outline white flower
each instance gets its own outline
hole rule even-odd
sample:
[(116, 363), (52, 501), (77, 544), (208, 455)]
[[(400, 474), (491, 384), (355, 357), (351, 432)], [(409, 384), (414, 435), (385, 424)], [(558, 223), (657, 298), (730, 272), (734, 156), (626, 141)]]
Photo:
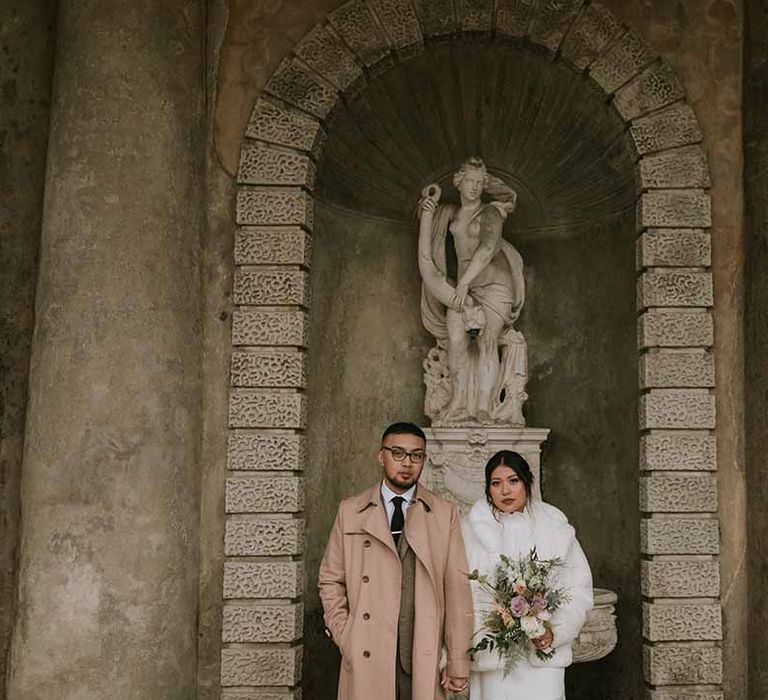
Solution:
[(529, 639), (535, 639), (544, 635), (546, 631), (546, 629), (540, 620), (535, 615), (528, 615), (521, 618), (520, 621), (521, 627)]

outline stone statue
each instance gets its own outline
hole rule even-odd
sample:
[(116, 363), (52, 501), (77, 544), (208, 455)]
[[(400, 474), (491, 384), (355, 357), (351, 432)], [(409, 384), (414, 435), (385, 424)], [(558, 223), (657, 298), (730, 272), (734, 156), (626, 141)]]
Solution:
[[(490, 175), (481, 159), (471, 156), (452, 177), (460, 196), (460, 205), (440, 203), (441, 189), (436, 183), (425, 187), (419, 205), (420, 222), (418, 259), (422, 282), (421, 314), (424, 325), (437, 341), (424, 362), (426, 391), (425, 412), (435, 426), (454, 426), (471, 424), (525, 426), (522, 407), (527, 397), (527, 349), (524, 336), (513, 327), (524, 304), (525, 290), (522, 258), (515, 248), (502, 237), (503, 222), (516, 205), (516, 192), (499, 179)], [(452, 235), (458, 263), (457, 282), (448, 278), (446, 245), (448, 232)]]

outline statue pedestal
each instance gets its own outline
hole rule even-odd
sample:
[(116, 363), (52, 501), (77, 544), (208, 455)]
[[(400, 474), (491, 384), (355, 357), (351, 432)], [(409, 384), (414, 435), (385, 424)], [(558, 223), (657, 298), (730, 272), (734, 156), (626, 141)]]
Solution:
[(526, 459), (534, 473), (534, 496), (540, 499), (540, 459), (541, 447), (550, 431), (546, 428), (517, 427), (470, 426), (466, 427), (434, 427), (426, 430), (428, 457), (422, 476), (422, 484), (458, 506), (463, 516), (475, 501), (484, 497), (485, 482), (484, 469), (486, 463), (493, 454), (502, 449), (516, 451)]
[[(474, 502), (485, 497), (485, 482), (484, 467), (490, 457), (501, 449), (516, 451), (526, 459), (534, 475), (534, 498), (540, 498), (540, 460), (541, 446), (548, 437), (549, 429), (524, 427), (514, 428), (469, 426), (465, 427), (434, 427), (426, 430), (428, 457), (421, 479), (424, 485), (447, 500), (456, 503), (464, 516)], [(573, 645), (573, 659), (575, 663), (597, 660), (611, 652), (618, 642), (614, 609), (617, 598), (615, 592), (595, 588), (595, 606), (588, 614), (585, 624)]]

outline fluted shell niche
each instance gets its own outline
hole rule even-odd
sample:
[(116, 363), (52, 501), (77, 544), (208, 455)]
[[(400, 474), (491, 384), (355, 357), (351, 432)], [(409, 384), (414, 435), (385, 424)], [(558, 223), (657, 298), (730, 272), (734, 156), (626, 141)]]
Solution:
[(304, 686), (305, 697), (335, 698), (336, 650), (322, 634), (321, 608), (316, 592), (317, 567), (339, 500), (372, 484), (380, 475), (375, 453), (382, 428), (398, 418), (425, 424), (421, 362), (432, 343), (420, 321), (416, 207), (423, 186), (440, 182), (445, 198), (457, 197), (450, 177), (468, 155), (483, 157), (491, 173), (507, 181), (518, 192), (518, 207), (505, 224), (504, 236), (523, 254), (528, 298), (518, 325), (529, 343), (528, 425), (552, 428), (542, 456), (542, 486), (545, 498), (569, 514), (591, 563), (596, 585), (618, 592), (619, 647), (602, 661), (574, 666), (567, 674), (568, 698), (642, 697), (637, 452), (637, 363), (635, 297), (635, 164), (623, 124), (603, 93), (589, 79), (529, 46), (457, 39), (426, 46), (425, 53), (383, 71), (334, 108), (317, 173), (312, 268), (312, 303), (308, 391), (308, 492), (319, 495), (308, 502)]

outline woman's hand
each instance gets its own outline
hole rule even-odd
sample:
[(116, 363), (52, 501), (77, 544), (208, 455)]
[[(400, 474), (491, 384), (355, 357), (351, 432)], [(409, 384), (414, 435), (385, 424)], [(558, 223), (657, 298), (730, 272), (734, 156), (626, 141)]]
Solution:
[(554, 636), (552, 630), (548, 629), (545, 634), (535, 639), (531, 640), (537, 650), (544, 650), (551, 647), (554, 640)]
[(463, 308), (468, 296), (468, 285), (460, 282), (456, 288), (456, 292), (451, 301), (451, 308), (457, 311), (461, 311)]
[(461, 693), (468, 687), (468, 679), (448, 676), (446, 669), (443, 669), (441, 675), (441, 684), (444, 689), (453, 693)]
[(437, 203), (430, 197), (423, 197), (419, 204), (422, 214), (428, 213), (432, 214), (436, 211)]

